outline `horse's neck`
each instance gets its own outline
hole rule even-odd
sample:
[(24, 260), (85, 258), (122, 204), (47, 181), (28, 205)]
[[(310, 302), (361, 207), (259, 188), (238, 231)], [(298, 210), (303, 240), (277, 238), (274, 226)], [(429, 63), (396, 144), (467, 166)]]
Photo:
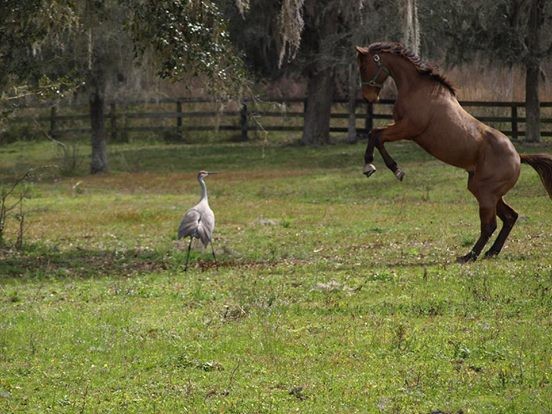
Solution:
[(407, 95), (415, 86), (419, 85), (419, 73), (412, 63), (409, 62), (402, 58), (394, 56), (393, 58), (388, 66), (391, 76), (396, 84), (398, 95)]

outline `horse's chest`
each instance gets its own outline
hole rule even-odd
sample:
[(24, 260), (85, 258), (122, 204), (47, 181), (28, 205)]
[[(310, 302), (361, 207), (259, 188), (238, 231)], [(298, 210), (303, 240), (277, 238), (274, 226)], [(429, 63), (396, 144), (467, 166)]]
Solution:
[(395, 105), (393, 109), (393, 119), (396, 121), (398, 121), (405, 117), (405, 112), (401, 105)]

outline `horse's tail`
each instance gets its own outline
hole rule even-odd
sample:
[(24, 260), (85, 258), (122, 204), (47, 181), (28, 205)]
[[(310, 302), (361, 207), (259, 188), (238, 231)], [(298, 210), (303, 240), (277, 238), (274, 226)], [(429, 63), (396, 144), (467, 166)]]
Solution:
[(550, 197), (552, 198), (552, 156), (547, 154), (520, 154), (521, 159), (521, 163), (528, 164), (536, 170), (540, 177), (542, 182)]

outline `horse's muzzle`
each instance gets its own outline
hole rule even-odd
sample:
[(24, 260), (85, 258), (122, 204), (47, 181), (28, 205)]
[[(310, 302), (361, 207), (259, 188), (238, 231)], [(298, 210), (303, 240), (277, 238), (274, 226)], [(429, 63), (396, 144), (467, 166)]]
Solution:
[(366, 177), (370, 177), (372, 174), (376, 172), (376, 168), (373, 164), (369, 163), (370, 164), (365, 164), (363, 171), (363, 173)]

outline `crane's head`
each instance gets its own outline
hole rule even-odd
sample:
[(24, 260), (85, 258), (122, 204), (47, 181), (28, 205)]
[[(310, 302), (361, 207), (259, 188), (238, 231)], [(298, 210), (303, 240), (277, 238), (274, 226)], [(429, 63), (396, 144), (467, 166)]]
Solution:
[(202, 171), (199, 171), (198, 176), (197, 175), (198, 180), (202, 179), (208, 176), (209, 175), (218, 174), (215, 172), (209, 172), (204, 170), (200, 170)]

